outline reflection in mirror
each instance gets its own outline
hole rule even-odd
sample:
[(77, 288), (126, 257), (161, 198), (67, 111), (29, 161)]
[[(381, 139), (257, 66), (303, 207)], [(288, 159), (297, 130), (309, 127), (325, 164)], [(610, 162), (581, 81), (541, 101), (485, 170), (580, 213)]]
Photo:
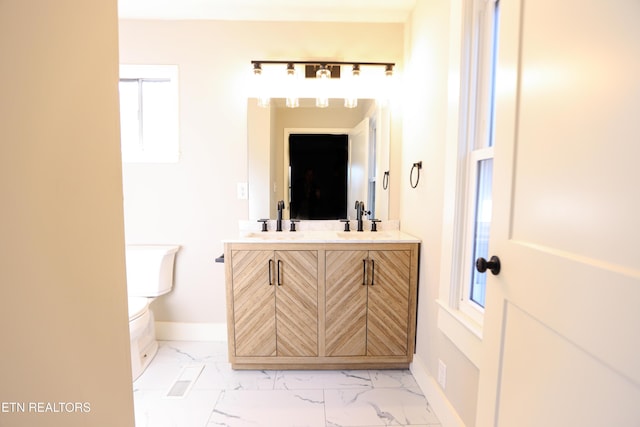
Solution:
[(247, 108), (247, 115), (249, 194), (249, 219), (275, 218), (277, 200), (285, 200), (284, 218), (311, 219), (330, 219), (355, 218), (355, 200), (363, 201), (371, 218), (388, 219), (389, 199), (388, 189), (383, 189), (382, 177), (389, 167), (389, 109), (372, 99), (359, 99), (357, 108), (345, 108), (343, 99), (331, 99), (328, 108), (315, 108), (315, 99), (300, 99), (300, 108), (285, 108), (285, 99), (272, 99), (269, 108), (258, 107), (256, 98), (249, 98)]
[(347, 195), (349, 161), (348, 152), (348, 134), (308, 133), (290, 133), (285, 138), (285, 146), (289, 145), (289, 214), (292, 219), (323, 220), (347, 218)]

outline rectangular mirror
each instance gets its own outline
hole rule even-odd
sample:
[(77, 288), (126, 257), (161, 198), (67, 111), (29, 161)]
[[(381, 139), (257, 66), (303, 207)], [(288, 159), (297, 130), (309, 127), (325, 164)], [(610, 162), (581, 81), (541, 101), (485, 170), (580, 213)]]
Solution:
[(256, 98), (249, 98), (247, 108), (249, 203), (249, 219), (276, 218), (276, 201), (285, 200), (284, 219), (330, 219), (355, 218), (355, 200), (364, 201), (366, 210), (371, 212), (370, 218), (388, 219), (389, 203), (389, 189), (383, 187), (383, 174), (389, 170), (390, 114), (388, 108), (372, 99), (359, 99), (356, 108), (345, 108), (343, 99), (330, 99), (328, 108), (315, 108), (315, 99), (300, 99), (300, 107), (291, 109), (286, 107), (284, 98), (271, 99), (270, 107), (259, 107)]

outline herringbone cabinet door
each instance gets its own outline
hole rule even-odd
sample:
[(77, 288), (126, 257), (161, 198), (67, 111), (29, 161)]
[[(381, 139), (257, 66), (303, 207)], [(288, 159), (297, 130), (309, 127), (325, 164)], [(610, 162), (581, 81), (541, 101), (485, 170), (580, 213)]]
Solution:
[(367, 285), (363, 285), (365, 277), (363, 270), (366, 266), (363, 261), (367, 259), (367, 251), (326, 251), (326, 352), (328, 356), (366, 356)]
[(273, 256), (273, 251), (240, 250), (232, 252), (233, 286), (233, 309), (235, 328), (235, 348), (236, 356), (276, 356), (275, 293), (275, 284), (270, 285), (269, 268), (269, 261)]
[(276, 303), (277, 356), (318, 356), (318, 258), (317, 251), (276, 251), (276, 261), (279, 278), (276, 291), (277, 296)]
[(367, 354), (373, 356), (407, 355), (408, 340), (410, 268), (411, 255), (409, 251), (370, 251), (369, 256), (372, 261), (372, 274), (373, 284), (368, 287)]

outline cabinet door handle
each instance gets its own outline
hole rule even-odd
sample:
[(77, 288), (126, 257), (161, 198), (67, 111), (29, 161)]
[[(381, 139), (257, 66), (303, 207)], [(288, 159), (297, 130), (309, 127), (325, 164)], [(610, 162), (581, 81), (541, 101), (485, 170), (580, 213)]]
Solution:
[(283, 261), (279, 260), (277, 262), (277, 286), (282, 286), (281, 277), (281, 266), (282, 262)]
[(372, 267), (371, 270), (372, 274), (371, 275), (371, 286), (375, 285), (374, 284), (374, 278), (375, 266), (375, 262), (372, 258), (371, 263)]
[(270, 286), (274, 286), (273, 285), (272, 276), (273, 278), (272, 266), (274, 261), (270, 259), (268, 262), (268, 281)]
[(363, 259), (363, 280), (362, 285), (365, 286), (366, 286), (366, 259)]

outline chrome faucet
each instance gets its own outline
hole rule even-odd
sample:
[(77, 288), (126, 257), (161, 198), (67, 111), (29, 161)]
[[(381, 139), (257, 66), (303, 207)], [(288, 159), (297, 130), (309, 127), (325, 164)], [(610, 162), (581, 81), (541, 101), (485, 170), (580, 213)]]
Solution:
[(277, 214), (276, 227), (276, 231), (281, 232), (282, 230), (282, 212), (284, 208), (284, 202), (285, 201), (281, 200), (277, 202)]
[(368, 214), (365, 210), (364, 203), (361, 201), (356, 201), (355, 206), (356, 211), (357, 229), (358, 233), (363, 231), (363, 215)]

